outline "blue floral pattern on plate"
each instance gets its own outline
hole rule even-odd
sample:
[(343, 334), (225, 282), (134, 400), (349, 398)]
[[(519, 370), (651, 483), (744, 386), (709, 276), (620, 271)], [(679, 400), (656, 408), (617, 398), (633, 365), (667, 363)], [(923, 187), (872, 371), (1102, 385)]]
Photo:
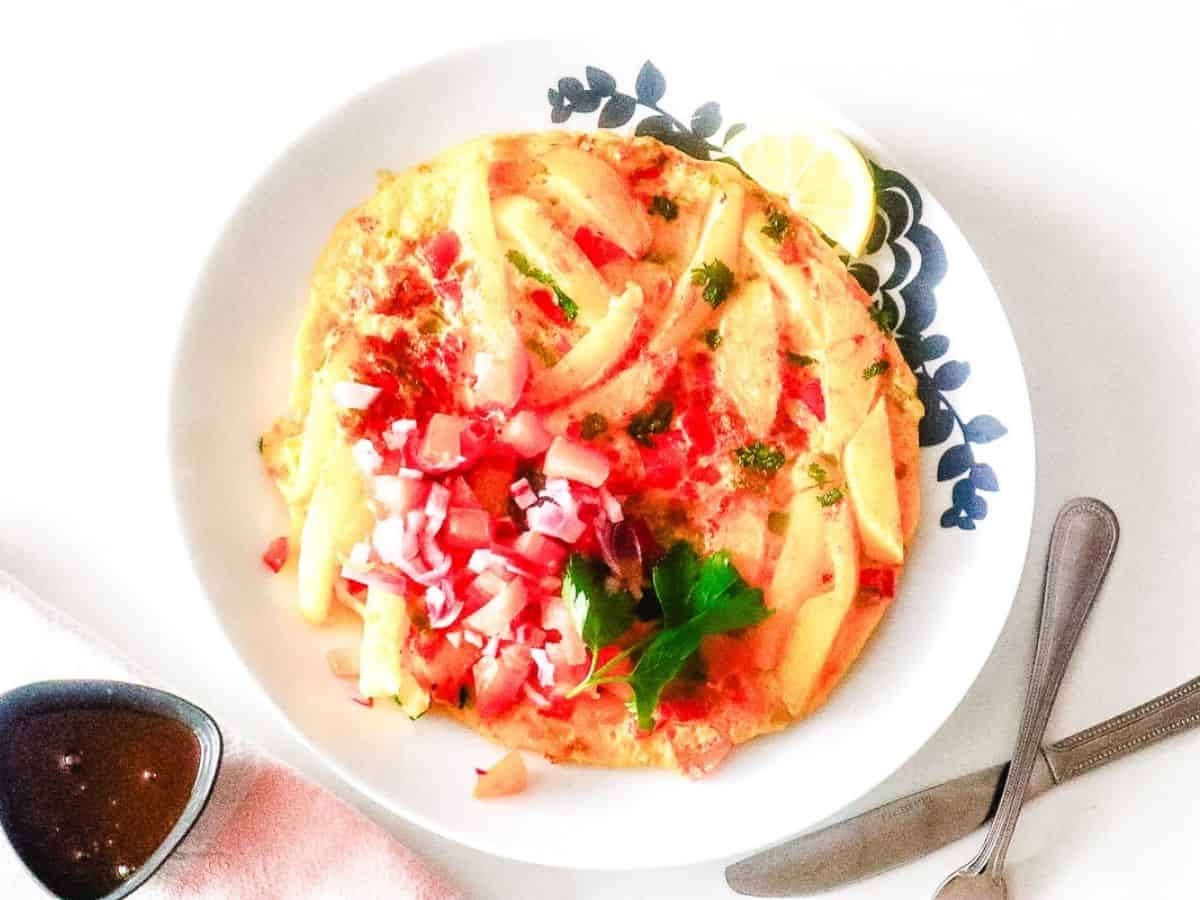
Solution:
[[(920, 192), (904, 175), (871, 162), (876, 191), (876, 220), (864, 257), (848, 261), (848, 268), (872, 300), (871, 316), (882, 328), (893, 331), (901, 351), (917, 378), (918, 395), (926, 410), (918, 428), (921, 447), (936, 447), (955, 440), (939, 455), (937, 481), (952, 481), (949, 506), (940, 517), (941, 527), (970, 531), (987, 516), (988, 504), (981, 492), (998, 492), (999, 480), (991, 466), (976, 458), (976, 447), (1003, 437), (1008, 429), (994, 416), (980, 413), (966, 420), (947, 395), (962, 387), (971, 375), (969, 362), (949, 358), (950, 339), (932, 331), (937, 312), (935, 290), (945, 276), (947, 264), (941, 241), (921, 220), (923, 204)], [(654, 137), (698, 159), (726, 161), (738, 165), (723, 149), (746, 125), (740, 122), (728, 126), (719, 143), (714, 143), (723, 124), (720, 104), (708, 101), (696, 108), (686, 123), (661, 106), (667, 83), (661, 71), (647, 59), (637, 75), (633, 95), (621, 92), (613, 75), (595, 66), (585, 66), (584, 81), (568, 75), (547, 91), (551, 122), (561, 125), (576, 114), (598, 113), (597, 126), (614, 129), (629, 124), (643, 107), (646, 112), (635, 124), (635, 134)]]

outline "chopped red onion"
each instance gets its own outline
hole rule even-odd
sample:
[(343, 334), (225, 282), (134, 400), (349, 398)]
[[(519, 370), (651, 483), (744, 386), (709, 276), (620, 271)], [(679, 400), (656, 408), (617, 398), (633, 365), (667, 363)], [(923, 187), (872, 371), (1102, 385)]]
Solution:
[(537, 497), (531, 486), (526, 478), (522, 478), (510, 484), (510, 493), (519, 508), (525, 510), (536, 504)]
[(550, 705), (550, 701), (530, 685), (526, 682), (522, 686), (525, 696), (536, 706), (540, 708), (548, 708)]
[(554, 683), (555, 667), (548, 657), (547, 652), (544, 648), (533, 648), (530, 652), (532, 658), (535, 663), (537, 670), (537, 678), (540, 685), (544, 687), (552, 687)]
[(332, 398), (337, 406), (347, 409), (359, 410), (366, 409), (372, 403), (381, 392), (378, 387), (351, 381), (343, 381), (335, 384), (332, 389)]
[(352, 457), (359, 470), (368, 475), (373, 475), (379, 470), (383, 461), (381, 456), (370, 441), (364, 438), (356, 442), (352, 448)]

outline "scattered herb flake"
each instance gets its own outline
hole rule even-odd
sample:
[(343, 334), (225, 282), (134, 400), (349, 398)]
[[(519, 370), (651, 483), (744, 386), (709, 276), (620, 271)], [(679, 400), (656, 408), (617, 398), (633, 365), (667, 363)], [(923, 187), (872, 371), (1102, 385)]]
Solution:
[(755, 441), (733, 451), (734, 458), (740, 467), (766, 472), (773, 473), (783, 466), (786, 460), (783, 450), (768, 445), (761, 441)]
[(791, 229), (791, 220), (786, 214), (773, 207), (768, 207), (766, 214), (767, 223), (760, 231), (776, 243), (781, 243)]
[(673, 221), (678, 217), (678, 206), (675, 201), (663, 195), (657, 195), (652, 198), (648, 208), (649, 213), (653, 215), (659, 215), (668, 222)]
[(674, 412), (673, 402), (667, 400), (660, 400), (653, 407), (637, 414), (632, 418), (626, 429), (628, 434), (638, 443), (647, 447), (653, 447), (654, 443), (651, 435), (664, 433), (668, 428)]
[(862, 376), (864, 380), (869, 380), (888, 371), (890, 364), (886, 359), (879, 359), (863, 370)]
[(814, 462), (809, 464), (806, 471), (810, 479), (819, 486), (823, 486), (826, 482), (827, 478), (827, 473), (825, 469), (817, 463)]
[(585, 415), (581, 422), (581, 437), (587, 440), (591, 440), (605, 433), (608, 428), (608, 421), (603, 415), (597, 412), (592, 412)]
[(817, 495), (816, 499), (819, 505), (827, 508), (832, 506), (842, 500), (844, 496), (843, 492), (838, 488), (834, 487), (823, 493)]
[(260, 436), (257, 441), (257, 450), (260, 455), (264, 453), (264, 442), (262, 437)]
[(813, 357), (805, 354), (801, 354), (790, 351), (786, 351), (786, 361), (791, 365), (805, 367), (816, 364), (817, 360)]
[(722, 337), (717, 329), (712, 328), (705, 331), (703, 335), (703, 339), (705, 343), (710, 349), (715, 351), (722, 344)]
[(691, 270), (691, 280), (693, 284), (704, 285), (702, 295), (704, 300), (714, 309), (718, 307), (726, 300), (734, 285), (734, 274), (724, 262), (717, 257), (713, 260)]
[(516, 250), (510, 250), (507, 254), (507, 258), (520, 273), (544, 285), (552, 290), (556, 298), (556, 302), (563, 312), (564, 317), (569, 321), (573, 321), (578, 315), (578, 305), (558, 285), (554, 278), (548, 273), (532, 265), (524, 254)]

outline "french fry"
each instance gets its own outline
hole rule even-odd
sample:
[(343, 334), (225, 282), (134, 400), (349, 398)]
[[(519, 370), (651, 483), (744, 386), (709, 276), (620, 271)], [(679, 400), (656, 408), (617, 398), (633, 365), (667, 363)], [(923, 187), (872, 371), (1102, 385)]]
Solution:
[(858, 528), (866, 554), (874, 559), (896, 565), (902, 564), (904, 559), (904, 544), (901, 525), (901, 516), (889, 429), (886, 398), (876, 403), (857, 432), (846, 445), (843, 461), (850, 501), (856, 514)]
[(822, 312), (818, 303), (816, 280), (825, 274), (820, 266), (783, 263), (781, 258), (779, 245), (766, 236), (762, 230), (766, 223), (766, 217), (761, 212), (747, 216), (742, 238), (745, 249), (785, 301), (786, 308), (785, 325), (791, 345), (799, 352), (821, 347), (824, 342), (824, 325)]
[(720, 259), (733, 273), (738, 271), (740, 236), (745, 191), (737, 182), (722, 181), (714, 190), (696, 249), (686, 270), (680, 276), (668, 305), (661, 315), (663, 326), (652, 338), (648, 346), (652, 354), (663, 353), (677, 348), (700, 329), (714, 309), (703, 299), (703, 285), (692, 281), (692, 272), (707, 263)]
[(715, 371), (718, 384), (731, 398), (746, 422), (749, 433), (755, 437), (765, 437), (774, 422), (781, 392), (779, 333), (773, 290), (767, 282), (761, 278), (747, 284), (728, 302), (720, 323), (721, 342), (717, 350)]
[(585, 389), (591, 385), (625, 355), (632, 340), (643, 305), (643, 295), (640, 287), (631, 281), (623, 294), (613, 300), (605, 317), (596, 323), (583, 338), (554, 365), (537, 376), (530, 388), (530, 398), (535, 404), (548, 405), (558, 401), (574, 391)]
[(537, 202), (525, 196), (509, 195), (496, 201), (493, 206), (497, 232), (501, 240), (524, 255), (533, 266), (550, 274), (562, 290), (577, 304), (579, 324), (590, 327), (606, 315), (610, 299), (609, 288), (599, 273), (573, 240), (556, 227)]
[(333, 583), (340, 569), (340, 557), (349, 551), (352, 544), (368, 532), (371, 522), (370, 512), (366, 505), (360, 475), (351, 458), (349, 448), (336, 442), (331, 447), (307, 511), (300, 539), (298, 566), (298, 605), (305, 618), (314, 623), (322, 623), (326, 618), (333, 599)]
[(828, 591), (808, 598), (796, 610), (787, 646), (778, 669), (780, 696), (793, 716), (803, 715), (810, 711), (820, 673), (845, 617), (856, 597), (859, 577), (859, 560), (853, 513), (844, 500), (833, 508), (827, 531), (829, 550), (833, 565), (833, 583)]
[(622, 178), (604, 161), (581, 149), (570, 147), (557, 147), (543, 154), (540, 159), (546, 166), (545, 190), (566, 205), (579, 222), (610, 239), (632, 258), (640, 258), (649, 247), (652, 238), (651, 229), (642, 210)]

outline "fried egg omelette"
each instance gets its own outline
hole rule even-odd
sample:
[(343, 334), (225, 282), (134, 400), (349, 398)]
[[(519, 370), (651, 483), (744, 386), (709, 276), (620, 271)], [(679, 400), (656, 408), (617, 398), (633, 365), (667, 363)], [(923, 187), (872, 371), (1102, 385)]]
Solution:
[(502, 135), (468, 142), (406, 172), (381, 174), (376, 194), (340, 220), (316, 264), (307, 312), (296, 340), (290, 410), (262, 438), (263, 459), (291, 514), (291, 532), (264, 556), (271, 568), (295, 569), (300, 611), (315, 624), (346, 608), (362, 619), (362, 646), (330, 660), (337, 673), (356, 676), (362, 698), (395, 698), (414, 719), (432, 707), (511, 748), (534, 750), (560, 762), (671, 767), (696, 777), (712, 770), (735, 745), (804, 717), (827, 700), (892, 602), (919, 516), (916, 382), (893, 337), (871, 318), (869, 299), (821, 232), (730, 164), (696, 160), (649, 137), (551, 132)]

